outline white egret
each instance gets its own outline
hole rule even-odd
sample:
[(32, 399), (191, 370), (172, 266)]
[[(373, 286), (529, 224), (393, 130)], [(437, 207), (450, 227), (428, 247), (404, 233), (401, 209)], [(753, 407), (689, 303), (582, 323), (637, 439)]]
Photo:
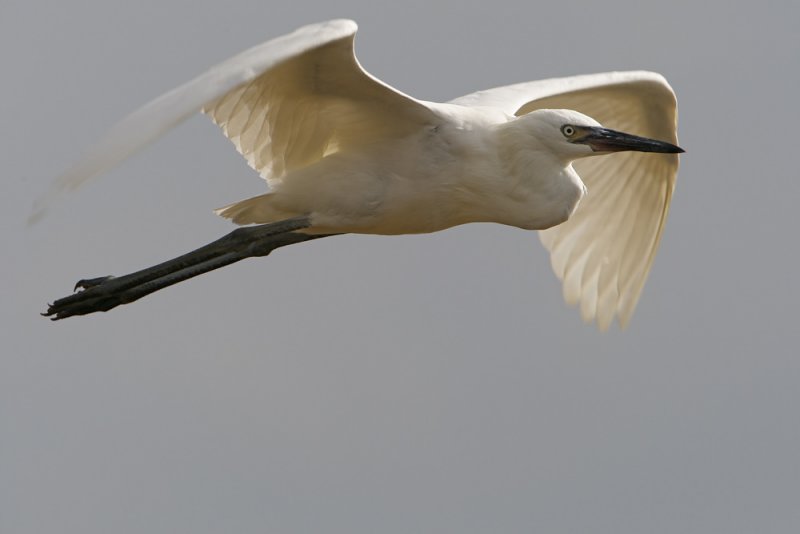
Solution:
[(304, 27), (239, 54), (147, 104), (115, 126), (101, 142), (60, 179), (38, 206), (37, 218), (56, 196), (113, 166), (200, 109), (213, 120), (269, 186), (268, 193), (223, 207), (216, 212), (238, 224), (259, 224), (235, 230), (223, 238), (171, 261), (121, 277), (102, 277), (78, 282), (79, 293), (55, 301), (44, 315), (57, 319), (110, 309), (180, 281), (248, 257), (266, 255), (276, 247), (340, 233), (399, 234), (433, 232), (469, 222), (493, 222), (540, 231), (568, 303), (580, 302), (583, 319), (606, 329), (616, 316), (624, 328), (632, 315), (659, 244), (678, 168), (675, 95), (662, 76), (648, 72), (616, 72), (537, 81), (480, 91), (443, 104), (417, 100), (377, 80), (362, 69), (352, 51), (357, 25), (350, 20), (336, 20)]

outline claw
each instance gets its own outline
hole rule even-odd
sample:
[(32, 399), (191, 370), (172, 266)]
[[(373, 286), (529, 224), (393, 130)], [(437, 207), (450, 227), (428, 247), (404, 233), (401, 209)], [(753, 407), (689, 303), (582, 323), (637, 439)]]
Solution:
[(83, 290), (98, 286), (111, 279), (115, 277), (112, 276), (105, 276), (89, 279), (82, 279), (78, 281), (75, 285), (73, 289), (74, 292), (79, 289)]

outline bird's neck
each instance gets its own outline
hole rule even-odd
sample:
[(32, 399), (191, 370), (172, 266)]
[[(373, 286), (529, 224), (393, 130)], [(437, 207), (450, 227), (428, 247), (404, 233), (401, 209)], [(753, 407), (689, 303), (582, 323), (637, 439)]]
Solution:
[(534, 136), (513, 121), (497, 128), (495, 135), (495, 154), (494, 171), (488, 171), (473, 188), (466, 188), (463, 201), (471, 206), (478, 215), (490, 213), (494, 221), (526, 229), (543, 229), (565, 222), (574, 211), (585, 192), (585, 187), (570, 162), (558, 158)]

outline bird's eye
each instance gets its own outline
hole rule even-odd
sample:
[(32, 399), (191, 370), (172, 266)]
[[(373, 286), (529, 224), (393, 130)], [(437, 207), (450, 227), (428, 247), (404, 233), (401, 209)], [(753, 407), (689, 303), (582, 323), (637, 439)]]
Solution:
[(561, 127), (562, 134), (566, 137), (571, 137), (576, 133), (576, 129), (571, 125), (565, 125)]

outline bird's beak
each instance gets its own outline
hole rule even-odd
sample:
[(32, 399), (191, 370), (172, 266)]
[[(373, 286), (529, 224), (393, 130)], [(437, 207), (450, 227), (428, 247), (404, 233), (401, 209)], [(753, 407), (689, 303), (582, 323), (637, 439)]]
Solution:
[(588, 145), (593, 151), (598, 152), (637, 151), (644, 152), (667, 153), (684, 153), (683, 149), (675, 145), (665, 142), (600, 127), (591, 127), (586, 129), (587, 133), (574, 142)]

